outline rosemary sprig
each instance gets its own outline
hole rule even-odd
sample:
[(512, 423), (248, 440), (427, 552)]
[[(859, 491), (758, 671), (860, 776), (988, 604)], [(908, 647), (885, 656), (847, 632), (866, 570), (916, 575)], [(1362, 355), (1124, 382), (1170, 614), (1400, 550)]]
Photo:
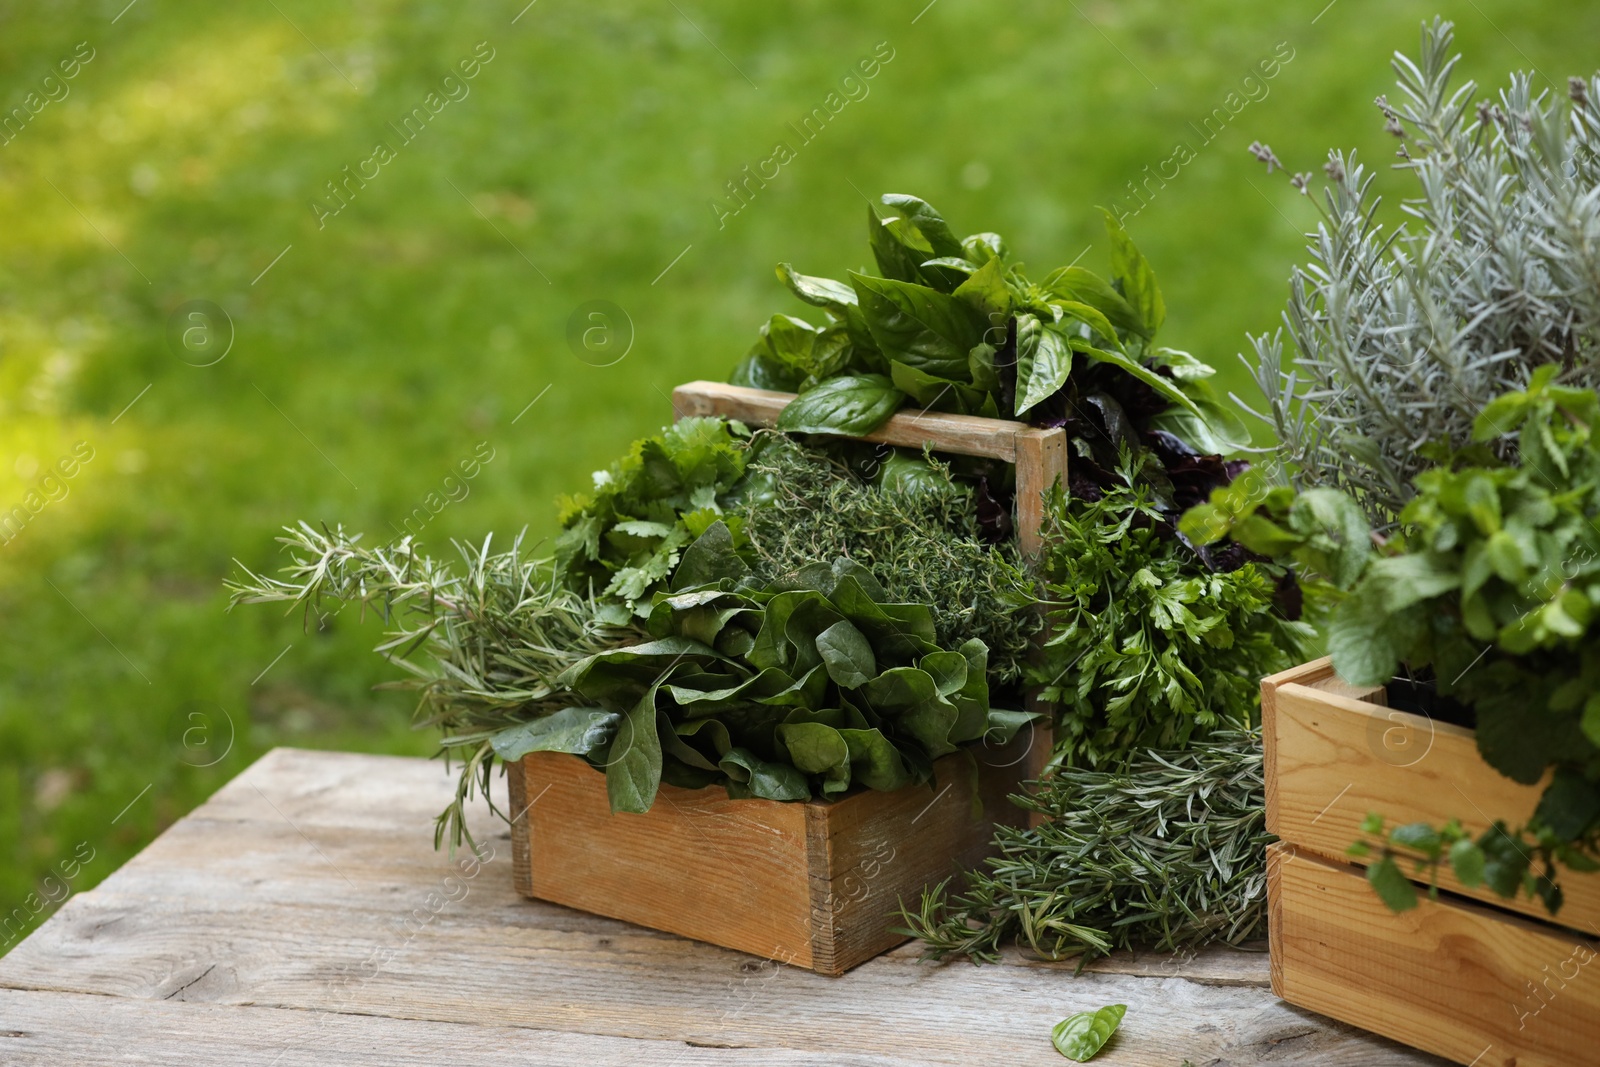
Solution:
[(460, 569), (419, 554), (409, 537), (387, 546), (367, 547), (341, 527), (320, 530), (302, 522), (278, 539), (292, 556), (280, 579), (257, 575), (239, 563), (243, 578), (229, 581), (230, 605), (283, 601), (302, 608), (307, 629), (352, 603), (379, 612), (390, 629), (375, 650), (409, 676), (384, 686), (419, 691), (415, 726), (441, 730), (440, 755), (461, 762), (455, 797), (436, 820), (435, 847), (449, 834), (452, 848), (474, 843), (465, 818), (465, 807), (478, 791), (487, 799), (495, 757), (489, 740), (499, 730), (556, 712), (576, 698), (555, 681), (561, 672), (589, 655), (643, 639), (639, 629), (599, 622), (593, 597), (574, 592), (560, 582), (548, 560), (527, 555), (519, 534), (508, 551), (494, 553), (488, 536), (478, 548), (458, 542)]
[(1263, 757), (1256, 734), (1229, 730), (1180, 752), (1149, 751), (1114, 771), (1062, 768), (1013, 801), (1049, 819), (1032, 829), (1002, 828), (996, 838), (1001, 853), (965, 876), (965, 891), (954, 895), (945, 882), (924, 893), (917, 910), (901, 909), (906, 933), (923, 940), (928, 959), (964, 954), (975, 962), (998, 960), (1001, 944), (1014, 938), (1048, 959), (1078, 958), (1080, 965), (1118, 949), (1142, 947), (1171, 952), (1219, 940), (1233, 945), (1260, 934), (1265, 917), (1265, 847), (1273, 838), (1265, 831)]

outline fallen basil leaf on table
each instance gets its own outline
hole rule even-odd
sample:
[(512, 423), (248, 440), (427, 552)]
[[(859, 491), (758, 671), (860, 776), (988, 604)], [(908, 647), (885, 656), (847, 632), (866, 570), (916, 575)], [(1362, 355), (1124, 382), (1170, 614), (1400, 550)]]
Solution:
[(1052, 1035), (1053, 1045), (1063, 1056), (1078, 1062), (1087, 1062), (1099, 1052), (1119, 1026), (1126, 1012), (1126, 1004), (1113, 1004), (1092, 1012), (1080, 1012), (1057, 1024)]

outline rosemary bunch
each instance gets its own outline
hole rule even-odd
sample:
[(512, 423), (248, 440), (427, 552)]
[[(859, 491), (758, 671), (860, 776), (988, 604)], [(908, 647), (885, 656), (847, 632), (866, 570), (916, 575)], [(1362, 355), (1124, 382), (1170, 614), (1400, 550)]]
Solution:
[(416, 726), (441, 730), (440, 753), (461, 763), (455, 798), (436, 820), (435, 846), (448, 834), (453, 847), (472, 842), (464, 808), (478, 790), (487, 798), (495, 757), (490, 743), (494, 733), (571, 706), (576, 697), (555, 681), (563, 671), (592, 654), (641, 640), (641, 630), (599, 622), (593, 599), (562, 585), (547, 560), (526, 556), (520, 534), (507, 552), (491, 552), (491, 536), (477, 548), (457, 542), (462, 564), (460, 569), (417, 553), (409, 536), (389, 546), (367, 547), (340, 527), (318, 530), (303, 522), (278, 539), (292, 556), (282, 579), (259, 576), (240, 564), (243, 578), (229, 581), (230, 607), (243, 603), (287, 602), (302, 608), (307, 629), (353, 603), (379, 612), (390, 629), (375, 651), (410, 676), (389, 685), (419, 691)]
[(1001, 944), (1015, 938), (1050, 960), (1078, 957), (1081, 964), (1115, 950), (1136, 947), (1173, 951), (1219, 940), (1233, 945), (1260, 934), (1265, 916), (1265, 847), (1273, 838), (1265, 831), (1263, 757), (1256, 734), (1229, 730), (1179, 752), (1151, 750), (1115, 771), (1062, 768), (1013, 801), (1049, 820), (1031, 829), (1001, 828), (996, 836), (1000, 854), (964, 876), (965, 891), (954, 895), (945, 882), (924, 893), (917, 911), (903, 908), (904, 932), (923, 940), (927, 959), (963, 954), (974, 961), (997, 961)]

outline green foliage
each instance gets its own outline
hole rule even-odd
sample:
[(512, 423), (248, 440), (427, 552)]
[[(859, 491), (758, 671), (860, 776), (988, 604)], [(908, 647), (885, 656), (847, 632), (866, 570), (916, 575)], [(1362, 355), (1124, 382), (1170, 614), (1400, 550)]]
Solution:
[[(821, 310), (826, 323), (816, 327), (784, 314), (773, 316), (731, 378), (737, 384), (800, 392), (779, 419), (782, 430), (860, 436), (874, 429), (903, 405), (991, 417), (1025, 417), (1043, 425), (1061, 425), (1079, 411), (1098, 411), (1100, 438), (1126, 416), (1136, 419), (1138, 431), (1165, 430), (1202, 453), (1230, 452), (1248, 440), (1242, 426), (1204, 380), (1214, 371), (1185, 352), (1153, 346), (1153, 337), (1165, 318), (1165, 304), (1148, 263), (1110, 212), (1104, 214), (1112, 249), (1112, 281), (1076, 266), (1057, 269), (1036, 285), (1011, 261), (1004, 240), (989, 232), (958, 240), (935, 208), (916, 197), (887, 193), (868, 215), (869, 244), (882, 276), (851, 272), (848, 283), (798, 274), (789, 264), (779, 264), (778, 276), (799, 299)], [(1091, 452), (1095, 435), (1084, 433), (1081, 447)]]
[(1535, 73), (1515, 74), (1496, 100), (1476, 101), (1477, 83), (1450, 84), (1461, 56), (1452, 56), (1454, 26), (1438, 18), (1423, 27), (1418, 60), (1395, 54), (1398, 97), (1376, 99), (1391, 132), (1402, 139), (1400, 167), (1414, 173), (1418, 196), (1406, 202), (1409, 227), (1387, 235), (1378, 219), (1372, 179), (1351, 154), (1331, 153), (1325, 169), (1331, 179), (1307, 267), (1296, 270), (1284, 320), (1296, 349), (1293, 367), (1284, 371), (1281, 334), (1255, 338), (1257, 381), (1267, 398), (1280, 458), (1302, 484), (1347, 490), (1381, 528), (1392, 526), (1411, 493), (1411, 481), (1439, 452), (1465, 447), (1482, 398), (1525, 387), (1537, 369), (1558, 370), (1568, 385), (1600, 386), (1600, 188), (1600, 80), (1570, 79), (1566, 101), (1535, 87)]
[[(595, 654), (569, 670), (561, 679), (574, 693), (613, 712), (622, 726), (604, 753), (593, 753), (594, 763), (605, 766), (613, 811), (648, 811), (661, 781), (689, 788), (723, 784), (732, 796), (792, 801), (839, 795), (857, 784), (883, 790), (931, 780), (931, 761), (985, 736), (1004, 742), (1031, 716), (989, 707), (986, 647), (974, 638), (953, 651), (937, 646), (931, 607), (893, 602), (866, 569), (846, 559), (810, 565), (781, 582), (753, 585), (734, 581), (741, 568), (725, 526), (718, 522), (694, 545), (675, 579), (678, 592), (658, 594), (648, 620), (651, 641)], [(713, 566), (725, 575), (707, 584), (700, 581)]]
[(1126, 1013), (1126, 1004), (1112, 1004), (1096, 1010), (1077, 1013), (1057, 1024), (1052, 1031), (1052, 1042), (1057, 1051), (1069, 1059), (1085, 1063), (1099, 1053), (1119, 1027)]
[(1253, 732), (1219, 732), (1185, 750), (1144, 752), (1112, 771), (1062, 767), (1014, 801), (1047, 817), (1037, 828), (1001, 828), (997, 834), (997, 855), (964, 876), (964, 891), (952, 894), (945, 882), (924, 894), (917, 911), (902, 911), (907, 933), (922, 940), (929, 958), (964, 955), (976, 961), (998, 959), (1000, 945), (1014, 937), (1045, 958), (1090, 960), (1118, 949), (1147, 947), (1169, 952), (1213, 941), (1237, 943), (1263, 934), (1265, 924), (1266, 844), (1274, 839), (1265, 830), (1261, 742)]
[[(1247, 548), (1285, 558), (1321, 576), (1340, 594), (1327, 637), (1336, 670), (1354, 685), (1387, 684), (1400, 668), (1431, 672), (1439, 692), (1472, 709), (1479, 750), (1490, 765), (1517, 782), (1534, 785), (1551, 769), (1555, 773), (1526, 831), (1536, 843), (1507, 862), (1518, 868), (1499, 884), (1536, 886), (1527, 875), (1532, 857), (1570, 862), (1579, 852), (1594, 855), (1600, 831), (1600, 618), (1600, 444), (1593, 431), (1600, 418), (1600, 394), (1554, 384), (1554, 365), (1536, 371), (1528, 389), (1496, 398), (1475, 420), (1473, 438), (1520, 457), (1506, 464), (1484, 451), (1423, 471), (1414, 479), (1415, 493), (1400, 515), (1400, 532), (1384, 543), (1371, 538), (1354, 502), (1332, 490), (1245, 494), (1238, 485), (1214, 494), (1211, 503), (1186, 515), (1183, 528), (1195, 537), (1229, 534)], [(1499, 827), (1486, 835), (1507, 837)]]
[(1014, 540), (989, 545), (982, 540), (977, 514), (977, 491), (935, 460), (887, 447), (869, 455), (862, 473), (845, 461), (776, 433), (757, 434), (741, 511), (753, 570), (763, 580), (777, 580), (815, 561), (846, 557), (865, 568), (893, 601), (934, 605), (935, 638), (940, 647), (953, 648), (977, 638), (989, 649), (989, 677), (1001, 685), (1018, 682), (1040, 619), (1032, 609), (1034, 584), (1018, 563)]
[[(559, 533), (546, 502), (613, 458), (617, 444), (663, 422), (671, 383), (716, 375), (775, 301), (749, 267), (774, 249), (835, 278), (854, 266), (860, 199), (839, 175), (859, 173), (867, 147), (896, 143), (944, 210), (1012, 235), (1018, 258), (1104, 261), (1098, 220), (1060, 205), (1103, 203), (1204, 109), (1218, 103), (1274, 39), (1294, 40), (1300, 54), (1234, 124), (1127, 226), (1161, 271), (1170, 314), (1196, 353), (1232, 353), (1241, 323), (1268, 321), (1310, 211), (1270, 189), (1291, 228), (1242, 177), (1245, 142), (1264, 136), (1289, 160), (1335, 142), (1392, 151), (1360, 111), (1373, 92), (1355, 50), (1406, 32), (1424, 12), (1404, 3), (1318, 21), (1313, 45), (1299, 42), (1305, 16), (1276, 4), (1128, 2), (1106, 32), (1164, 91), (1154, 94), (1099, 33), (1061, 33), (1056, 6), (1023, 3), (999, 20), (978, 6), (936, 4), (879, 79), (722, 231), (704, 204), (781, 126), (767, 100), (807, 101), (873, 41), (858, 4), (835, 1), (799, 9), (705, 0), (683, 11), (762, 86), (755, 92), (667, 4), (537, 5), (507, 31), (513, 8), (438, 3), (228, 5), (188, 0), (116, 5), (8, 4), (0, 40), (11, 108), (44, 69), (88, 39), (100, 56), (4, 150), (0, 210), (9, 254), (0, 258), (0, 508), (22, 500), (29, 456), (46, 466), (84, 438), (99, 452), (67, 499), (52, 505), (0, 554), (0, 905), (17, 908), (82, 840), (99, 851), (73, 886), (86, 890), (275, 744), (423, 756), (434, 739), (408, 729), (408, 696), (371, 688), (394, 670), (369, 653), (379, 629), (347, 612), (307, 639), (270, 610), (219, 620), (232, 555), (259, 571), (277, 567), (269, 537), (284, 514), (336, 520), (384, 541), (482, 438), (499, 454), (421, 533), (432, 555), (451, 558), (450, 538), (529, 526), (527, 546)], [(1459, 33), (1480, 70), (1535, 64), (1552, 75), (1592, 67), (1600, 7), (1547, 0), (1477, 0)], [(501, 54), (350, 207), (320, 231), (305, 204), (480, 39)], [(174, 302), (214, 298), (234, 316), (241, 342), (214, 368), (189, 367), (161, 343)], [(563, 337), (569, 311), (600, 294), (623, 305), (640, 331), (632, 354), (600, 369), (571, 356)], [(189, 700), (218, 716), (206, 751), (186, 751)], [(226, 741), (219, 705), (238, 728), (231, 754), (211, 767)], [(1240, 368), (1221, 358), (1225, 386), (1243, 392)], [(360, 88), (349, 86), (305, 39), (316, 41)], [(1108, 76), (1131, 91), (1097, 95)], [(983, 182), (960, 179), (980, 161)]]
[[(651, 593), (664, 587), (685, 546), (720, 519), (745, 468), (748, 432), (741, 423), (714, 418), (684, 418), (654, 436), (638, 440), (621, 460), (594, 476), (593, 493), (561, 499), (561, 534), (556, 542), (556, 558), (570, 586), (578, 592), (596, 591), (602, 599), (616, 602), (604, 612), (608, 621), (622, 623), (631, 615), (642, 618), (649, 614)], [(736, 517), (728, 524), (737, 539), (741, 525)]]
[(494, 758), (510, 759), (535, 750), (579, 751), (607, 732), (609, 724), (578, 711), (558, 676), (592, 654), (639, 638), (639, 630), (603, 622), (598, 604), (564, 586), (546, 560), (525, 556), (520, 536), (506, 552), (493, 553), (488, 536), (478, 549), (459, 543), (460, 570), (419, 554), (408, 537), (392, 546), (368, 547), (341, 529), (320, 531), (302, 522), (278, 539), (292, 559), (281, 578), (261, 577), (239, 563), (243, 577), (229, 581), (230, 604), (285, 602), (301, 608), (306, 630), (353, 604), (378, 614), (390, 629), (375, 651), (409, 677), (391, 686), (420, 692), (414, 725), (440, 730), (439, 753), (462, 761), (456, 796), (436, 822), (436, 848), (448, 833), (453, 848), (470, 839), (464, 808), (476, 788), (487, 798)]
[(1259, 679), (1295, 663), (1307, 628), (1284, 620), (1274, 609), (1275, 569), (1252, 562), (1223, 573), (1207, 570), (1189, 546), (1177, 539), (1143, 489), (1121, 488), (1090, 502), (1053, 496), (1047, 518), (1047, 548), (1039, 569), (1048, 611), (1049, 635), (1042, 659), (1028, 674), (1057, 710), (1056, 760), (1072, 764), (1110, 767), (1143, 748), (1179, 748), (1217, 726), (1248, 726), (1259, 705)]

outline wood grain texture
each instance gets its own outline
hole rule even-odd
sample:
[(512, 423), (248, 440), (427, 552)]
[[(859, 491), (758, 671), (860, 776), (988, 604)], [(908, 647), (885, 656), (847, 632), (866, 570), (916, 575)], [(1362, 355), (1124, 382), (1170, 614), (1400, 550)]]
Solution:
[[(453, 779), (437, 761), (279, 750), (269, 754), (92, 891), (78, 896), (0, 962), (0, 987), (34, 992), (0, 995), (0, 1063), (272, 1063), (264, 1035), (319, 1034), (309, 1047), (290, 1046), (278, 1067), (315, 1063), (545, 1063), (591, 1067), (838, 1064), (853, 1067), (999, 1063), (1055, 1067), (1062, 1062), (1047, 1040), (1051, 1025), (1072, 1011), (1121, 1001), (1131, 1008), (1121, 1034), (1095, 1063), (1130, 1065), (1314, 1064), (1329, 1067), (1420, 1067), (1441, 1061), (1275, 1001), (1260, 987), (1266, 973), (1261, 955), (1212, 949), (1190, 957), (1113, 957), (1074, 979), (1071, 965), (1025, 961), (1012, 952), (997, 966), (928, 965), (909, 944), (835, 979), (519, 896), (512, 886), (510, 836), (478, 805), (471, 818), (487, 858), (447, 857), (431, 848), (431, 819), (450, 797)], [(116, 1039), (96, 1045), (86, 1035), (104, 1032)]]
[(653, 808), (645, 814), (610, 814), (604, 775), (573, 756), (533, 753), (508, 772), (513, 809), (520, 815), (511, 828), (517, 885), (526, 895), (836, 975), (906, 940), (891, 931), (901, 900), (915, 901), (925, 887), (977, 864), (991, 851), (994, 823), (1021, 824), (1025, 813), (1008, 802), (1028, 764), (1022, 744), (946, 757), (935, 763), (933, 787), (911, 787), (890, 793), (867, 790), (833, 802), (792, 803), (730, 798), (722, 787), (689, 790), (663, 785)]
[(1595, 1063), (1600, 1034), (1600, 945), (1553, 928), (1531, 923), (1475, 904), (1443, 898), (1398, 915), (1387, 910), (1356, 866), (1331, 862), (1286, 845), (1273, 845), (1268, 859), (1274, 904), (1270, 912), (1275, 991), (1290, 1002), (1352, 1022), (1461, 1063), (1485, 1067), (1577, 1067)]
[[(1268, 830), (1299, 848), (1344, 863), (1346, 847), (1363, 836), (1359, 826), (1368, 812), (1380, 812), (1391, 826), (1421, 821), (1438, 826), (1455, 817), (1475, 836), (1500, 819), (1519, 826), (1533, 813), (1544, 787), (1523, 786), (1501, 775), (1480, 757), (1473, 731), (1292, 681), (1276, 685), (1270, 709), (1263, 712), (1264, 733), (1267, 738)], [(1557, 921), (1594, 936), (1600, 936), (1600, 875), (1564, 872), (1561, 879), (1566, 899)], [(1440, 873), (1441, 887), (1501, 908), (1541, 919), (1551, 918), (1542, 903), (1523, 894), (1508, 901), (1485, 887), (1470, 889), (1459, 884), (1446, 863)]]

